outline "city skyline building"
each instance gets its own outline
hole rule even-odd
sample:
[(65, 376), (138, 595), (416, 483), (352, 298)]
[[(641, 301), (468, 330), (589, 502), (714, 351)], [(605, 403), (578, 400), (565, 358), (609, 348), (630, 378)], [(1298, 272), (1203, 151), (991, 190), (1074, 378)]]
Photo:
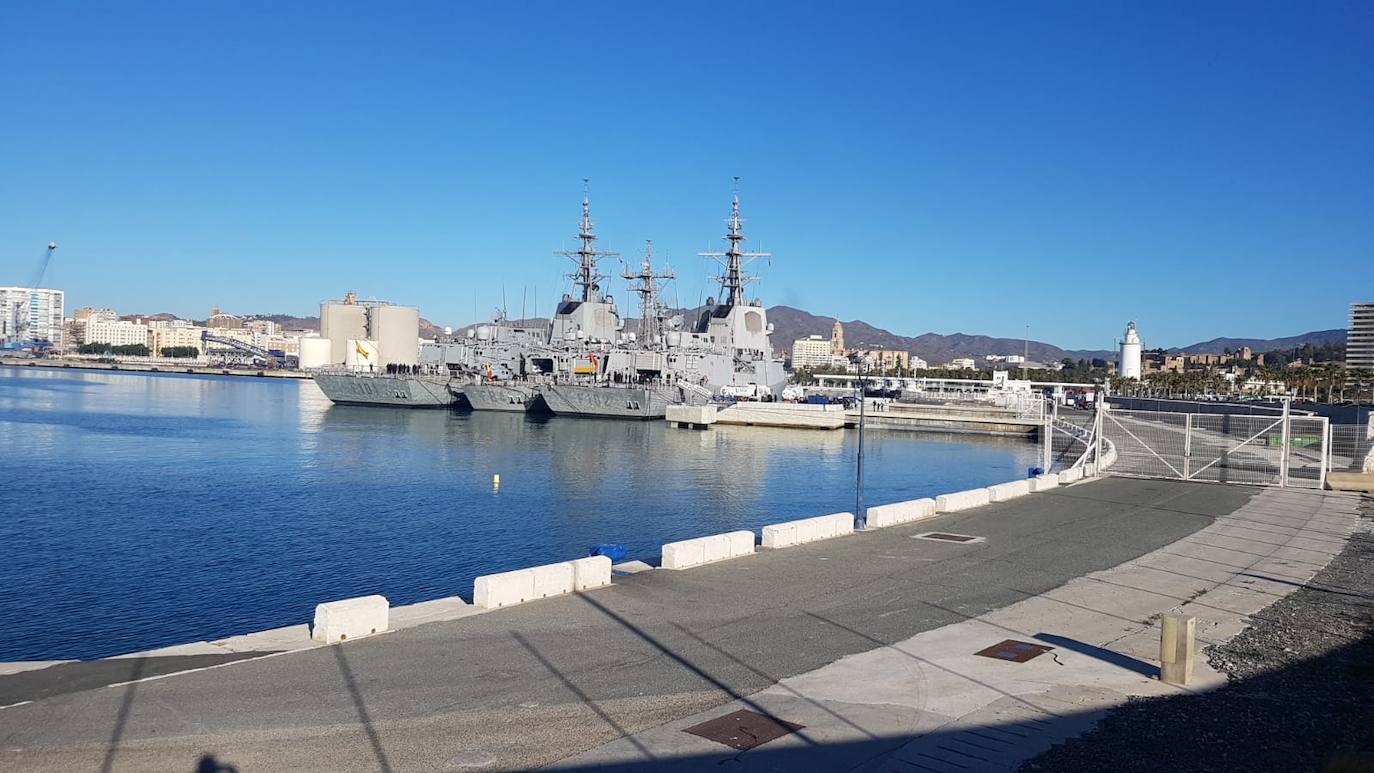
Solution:
[(1350, 304), (1349, 324), (1346, 340), (1346, 363), (1349, 368), (1374, 368), (1374, 302), (1358, 302)]
[(64, 291), (48, 288), (11, 287), (0, 287), (0, 340), (7, 344), (14, 343), (45, 341), (55, 348), (61, 348), (64, 343)]

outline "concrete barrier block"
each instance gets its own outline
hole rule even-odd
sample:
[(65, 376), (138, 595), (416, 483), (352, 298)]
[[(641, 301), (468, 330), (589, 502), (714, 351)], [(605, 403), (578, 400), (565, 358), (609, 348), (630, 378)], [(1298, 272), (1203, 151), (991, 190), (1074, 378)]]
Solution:
[(1097, 463), (1086, 463), (1082, 466), (1083, 472), (1083, 477), (1088, 478), (1095, 477), (1098, 473), (1098, 467)]
[(806, 519), (799, 525), (799, 540), (805, 542), (812, 542), (830, 538), (836, 535), (836, 529), (833, 520), (824, 516), (819, 516)]
[(725, 535), (729, 541), (729, 554), (731, 558), (736, 557), (753, 554), (755, 551), (755, 537), (753, 531), (736, 531)]
[(940, 495), (936, 499), (937, 512), (953, 512), (986, 505), (990, 502), (990, 496), (987, 488), (983, 488)]
[(726, 535), (722, 534), (699, 538), (703, 548), (703, 562), (713, 562), (730, 558), (730, 538)]
[(778, 548), (807, 543), (853, 533), (853, 513), (839, 513), (764, 526), (762, 543), (765, 548)]
[(389, 623), (389, 601), (382, 595), (372, 595), (318, 604), (315, 609), (314, 623), (311, 638), (316, 642), (333, 643), (387, 631)]
[(713, 535), (665, 544), (662, 549), (662, 567), (666, 569), (683, 569), (754, 553), (754, 534), (748, 531), (738, 531), (725, 534)]
[(534, 575), (531, 570), (524, 569), (514, 571), (477, 577), (474, 583), (473, 601), (475, 605), (490, 609), (523, 602), (534, 598)]
[(794, 522), (786, 522), (781, 524), (767, 525), (762, 528), (762, 546), (766, 548), (781, 548), (798, 544), (798, 524)]
[(867, 509), (867, 528), (882, 528), (915, 521), (935, 515), (936, 511), (936, 501), (930, 497), (871, 507)]
[(1031, 492), (1030, 479), (1025, 479), (1003, 483), (988, 487), (990, 502), (1001, 502), (1027, 495)]
[(574, 582), (574, 569), (570, 562), (559, 563), (534, 567), (529, 570), (533, 573), (533, 598), (545, 598), (573, 592)]
[(1036, 493), (1050, 490), (1059, 487), (1059, 475), (1055, 474), (1044, 474), (1030, 480), (1030, 487), (1032, 492)]
[(592, 556), (567, 562), (572, 566), (574, 574), (573, 583), (573, 591), (580, 591), (603, 587), (610, 585), (612, 576), (612, 563), (610, 558), (606, 556)]
[(705, 562), (705, 548), (703, 543), (695, 538), (663, 545), (661, 551), (661, 566), (666, 569), (683, 569), (699, 565)]
[(1082, 479), (1083, 473), (1081, 467), (1073, 467), (1068, 469), (1064, 470), (1059, 473), (1059, 481), (1061, 485), (1073, 483)]
[(826, 516), (834, 530), (830, 537), (843, 537), (847, 534), (851, 534), (855, 533), (855, 515), (850, 512), (837, 512), (837, 514)]

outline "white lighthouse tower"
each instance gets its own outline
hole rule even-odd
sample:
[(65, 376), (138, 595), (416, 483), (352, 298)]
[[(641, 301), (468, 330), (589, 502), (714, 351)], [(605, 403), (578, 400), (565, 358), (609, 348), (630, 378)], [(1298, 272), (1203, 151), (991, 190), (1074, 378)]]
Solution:
[(1120, 378), (1140, 380), (1141, 376), (1142, 348), (1142, 343), (1137, 334), (1135, 322), (1128, 322), (1123, 340), (1120, 345), (1120, 354), (1118, 364), (1118, 370)]

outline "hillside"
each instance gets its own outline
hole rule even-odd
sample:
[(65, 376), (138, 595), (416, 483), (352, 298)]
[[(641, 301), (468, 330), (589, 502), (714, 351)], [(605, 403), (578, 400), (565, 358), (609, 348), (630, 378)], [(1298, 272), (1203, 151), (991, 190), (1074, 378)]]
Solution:
[[(932, 365), (945, 363), (956, 357), (974, 357), (989, 354), (1019, 355), (1028, 348), (1023, 340), (957, 333), (949, 335), (927, 333), (913, 337), (903, 336), (856, 320), (842, 321), (846, 347), (853, 349), (893, 349), (913, 352)], [(835, 318), (815, 315), (787, 306), (776, 306), (768, 309), (769, 321), (775, 326), (774, 347), (788, 349), (793, 341), (813, 334), (830, 338)], [(1029, 358), (1041, 362), (1054, 362), (1066, 357), (1078, 358), (1107, 357), (1113, 353), (1099, 351), (1065, 350), (1047, 343), (1031, 340), (1029, 344)]]
[(1217, 338), (1180, 348), (1169, 349), (1173, 353), (1193, 354), (1208, 353), (1220, 353), (1227, 349), (1236, 351), (1243, 347), (1248, 347), (1255, 352), (1263, 352), (1295, 348), (1309, 344), (1318, 345), (1331, 343), (1344, 344), (1346, 340), (1346, 330), (1341, 329), (1314, 331), (1295, 336), (1271, 339), (1235, 338)]

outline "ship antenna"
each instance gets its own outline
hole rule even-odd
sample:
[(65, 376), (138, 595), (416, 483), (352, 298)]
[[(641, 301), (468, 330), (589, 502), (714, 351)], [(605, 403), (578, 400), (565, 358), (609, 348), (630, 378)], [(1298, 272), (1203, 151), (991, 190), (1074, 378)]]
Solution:
[(595, 244), (596, 239), (590, 214), (589, 179), (584, 177), (584, 193), (578, 238), (582, 245), (575, 251), (561, 250), (555, 253), (572, 259), (578, 266), (569, 276), (575, 287), (580, 288), (580, 297), (582, 301), (600, 301), (600, 281), (609, 278), (597, 270), (597, 260), (607, 257), (619, 257), (618, 253), (596, 249)]
[(727, 220), (728, 230), (725, 239), (729, 244), (725, 252), (702, 252), (700, 256), (714, 258), (723, 268), (723, 272), (717, 279), (720, 283), (724, 304), (730, 306), (747, 304), (744, 291), (748, 282), (758, 278), (745, 273), (743, 269), (746, 264), (760, 258), (771, 258), (771, 254), (766, 252), (745, 252), (740, 249), (740, 243), (747, 240), (742, 231), (744, 219), (740, 217), (738, 188), (740, 179), (737, 175), (734, 179), (734, 189), (730, 216)]
[(653, 343), (660, 330), (661, 321), (665, 315), (663, 306), (660, 300), (659, 280), (673, 280), (675, 276), (670, 267), (661, 272), (654, 272), (652, 265), (653, 248), (651, 239), (645, 241), (645, 254), (638, 273), (632, 272), (627, 265), (621, 276), (630, 283), (629, 289), (640, 295), (640, 335), (643, 342)]

